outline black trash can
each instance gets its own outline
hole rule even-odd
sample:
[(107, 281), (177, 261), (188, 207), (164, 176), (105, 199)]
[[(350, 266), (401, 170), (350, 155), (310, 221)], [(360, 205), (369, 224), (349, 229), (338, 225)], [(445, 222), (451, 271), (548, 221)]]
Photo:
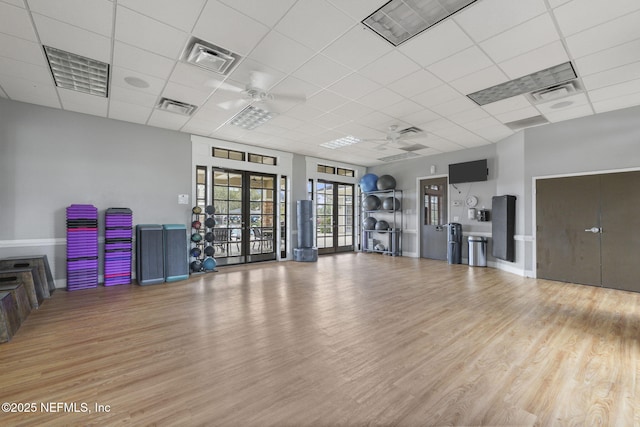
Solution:
[(450, 223), (446, 224), (448, 237), (447, 248), (447, 260), (449, 264), (461, 264), (462, 260), (462, 227), (460, 223)]
[(468, 258), (469, 262), (469, 266), (487, 267), (487, 238), (478, 236), (468, 236), (469, 257)]

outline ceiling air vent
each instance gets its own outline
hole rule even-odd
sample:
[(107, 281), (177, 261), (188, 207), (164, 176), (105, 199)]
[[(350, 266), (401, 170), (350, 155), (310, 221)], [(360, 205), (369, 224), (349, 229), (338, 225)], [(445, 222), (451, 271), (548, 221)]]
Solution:
[(197, 108), (197, 106), (166, 98), (161, 98), (161, 99), (157, 107), (158, 109), (187, 116), (190, 116)]
[(223, 75), (227, 75), (235, 66), (239, 62), (240, 56), (228, 50), (196, 38), (192, 37), (187, 45), (182, 59), (186, 62), (216, 73)]
[(421, 133), (423, 132), (423, 130), (414, 126), (412, 126), (405, 129), (403, 129), (397, 132), (401, 135), (406, 135), (408, 136)]
[(390, 162), (399, 160), (403, 160), (415, 157), (419, 157), (420, 155), (416, 153), (412, 152), (407, 152), (399, 154), (398, 154), (381, 158), (377, 159), (386, 162)]
[(530, 127), (537, 126), (549, 123), (547, 119), (540, 115), (539, 116), (535, 116), (511, 122), (505, 123), (506, 126), (515, 131), (526, 128)]
[(412, 144), (414, 145), (405, 146), (398, 148), (404, 151), (411, 152), (429, 148), (430, 147), (420, 144)]
[(551, 87), (543, 90), (535, 91), (530, 93), (531, 100), (535, 103), (545, 102), (557, 99), (568, 96), (582, 89), (579, 84), (577, 80), (574, 80), (569, 82)]

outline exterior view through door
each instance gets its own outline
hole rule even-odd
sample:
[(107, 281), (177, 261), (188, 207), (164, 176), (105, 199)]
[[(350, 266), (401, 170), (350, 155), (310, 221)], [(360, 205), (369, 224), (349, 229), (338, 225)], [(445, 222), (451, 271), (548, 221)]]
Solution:
[(319, 254), (323, 254), (350, 251), (354, 251), (354, 185), (328, 181), (318, 180), (316, 186), (316, 240)]
[(420, 181), (421, 194), (423, 199), (423, 206), (421, 210), (421, 257), (430, 259), (443, 260), (447, 260), (447, 235), (446, 224), (448, 213), (448, 181), (446, 177), (426, 179)]

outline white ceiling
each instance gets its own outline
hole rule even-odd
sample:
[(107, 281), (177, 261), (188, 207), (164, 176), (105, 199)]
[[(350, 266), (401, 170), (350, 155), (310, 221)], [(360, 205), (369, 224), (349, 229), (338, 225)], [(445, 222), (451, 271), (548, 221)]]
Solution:
[[(0, 0), (0, 97), (62, 109), (367, 166), (383, 163), (378, 158), (404, 153), (399, 145), (379, 150), (380, 142), (368, 141), (334, 150), (319, 145), (347, 135), (370, 140), (384, 139), (389, 125), (416, 126), (426, 131), (411, 141), (430, 147), (417, 152), (428, 155), (494, 143), (514, 133), (505, 123), (543, 114), (550, 123), (640, 105), (640, 0), (481, 0), (396, 48), (362, 25), (361, 21), (387, 0)], [(565, 98), (572, 103), (564, 108), (552, 108), (559, 100), (538, 104), (523, 95), (479, 107), (464, 95), (570, 60), (574, 64), (584, 91)], [(47, 45), (111, 64), (110, 95), (107, 99), (55, 87), (41, 45)], [(248, 103), (238, 103), (253, 70), (268, 74), (264, 87), (276, 96), (269, 108), (278, 113), (275, 119), (250, 132), (225, 123)], [(229, 76), (223, 77), (179, 60), (191, 35), (240, 54), (244, 58)], [(199, 106), (191, 118), (154, 109), (161, 96)], [(125, 77), (139, 77), (150, 85), (142, 89), (126, 83)], [(293, 101), (277, 95), (305, 96), (307, 101)]]

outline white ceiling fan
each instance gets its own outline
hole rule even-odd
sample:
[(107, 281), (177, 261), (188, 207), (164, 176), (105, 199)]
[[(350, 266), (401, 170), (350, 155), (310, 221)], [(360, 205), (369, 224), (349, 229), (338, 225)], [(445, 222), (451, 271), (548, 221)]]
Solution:
[(375, 139), (367, 140), (365, 141), (378, 142), (382, 143), (374, 148), (381, 151), (387, 149), (390, 145), (401, 146), (406, 146), (411, 145), (409, 140), (418, 137), (422, 132), (422, 130), (416, 127), (409, 127), (405, 129), (400, 129), (399, 126), (394, 124), (388, 127), (385, 139)]
[(260, 104), (259, 107), (270, 112), (278, 112), (288, 105), (292, 105), (306, 101), (306, 97), (302, 95), (295, 95), (269, 92), (266, 88), (271, 86), (273, 78), (266, 73), (259, 71), (251, 71), (249, 75), (249, 81), (244, 88), (225, 83), (219, 86), (218, 90), (227, 91), (238, 93), (238, 99), (223, 102), (217, 105), (224, 109), (229, 110), (238, 108), (255, 103)]

